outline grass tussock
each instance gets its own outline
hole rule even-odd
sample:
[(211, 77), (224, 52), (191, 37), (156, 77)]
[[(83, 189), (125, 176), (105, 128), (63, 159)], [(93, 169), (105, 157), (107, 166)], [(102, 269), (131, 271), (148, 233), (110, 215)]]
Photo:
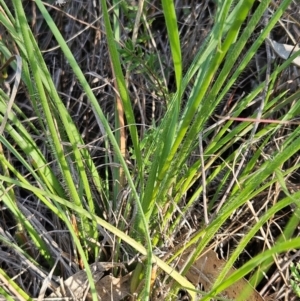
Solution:
[(213, 1), (209, 0), (145, 2), (68, 1), (64, 5), (51, 1), (0, 1), (0, 266), (0, 300), (46, 300), (53, 297), (92, 300), (273, 300), (297, 300), (299, 296), (299, 190), (299, 68), (297, 46), (299, 39), (299, 9), (296, 1)]

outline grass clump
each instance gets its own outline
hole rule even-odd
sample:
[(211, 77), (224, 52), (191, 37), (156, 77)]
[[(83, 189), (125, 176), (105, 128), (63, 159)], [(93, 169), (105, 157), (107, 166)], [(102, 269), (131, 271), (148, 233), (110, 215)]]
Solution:
[[(10, 6), (0, 0), (1, 13), (1, 90), (0, 117), (2, 222), (0, 228), (2, 295), (9, 299), (47, 298), (50, 294), (58, 292), (58, 277), (66, 278), (84, 274), (89, 285), (80, 291), (87, 299), (122, 298), (101, 295), (103, 272), (110, 271), (116, 279), (128, 279), (122, 294), (140, 300), (174, 300), (184, 293), (191, 299), (233, 298), (237, 300), (263, 300), (263, 296), (275, 295), (277, 300), (296, 300), (282, 272), (281, 259), (288, 254), (289, 262), (298, 257), (300, 242), (297, 233), (299, 221), (298, 156), (300, 145), (297, 123), (299, 112), (296, 57), (300, 54), (294, 52), (285, 60), (272, 58), (270, 38), (283, 45), (294, 43), (297, 23), (291, 11), (297, 7), (293, 0), (284, 0), (278, 4), (268, 1), (200, 1), (191, 5), (182, 1), (175, 4), (169, 1), (131, 4), (116, 1), (108, 5), (106, 1), (93, 2), (71, 1), (62, 7), (38, 0), (34, 2), (13, 0)], [(204, 271), (213, 257), (212, 248), (219, 253), (218, 266), (214, 272)], [(284, 23), (284, 17), (295, 22), (293, 26)], [(242, 293), (232, 293), (238, 286)], [(247, 276), (251, 286), (243, 279)]]

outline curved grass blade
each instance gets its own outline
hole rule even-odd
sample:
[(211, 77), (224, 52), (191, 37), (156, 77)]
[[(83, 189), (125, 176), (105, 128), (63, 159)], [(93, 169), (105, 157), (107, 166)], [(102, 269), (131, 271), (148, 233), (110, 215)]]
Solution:
[[(95, 220), (97, 224), (101, 226), (120, 238), (131, 246), (137, 251), (143, 255), (148, 256), (148, 250), (141, 244), (134, 239), (130, 237), (120, 230), (104, 220), (98, 217), (93, 215), (88, 211), (65, 199), (61, 198), (54, 194), (42, 190), (31, 185), (27, 183), (0, 175), (0, 180), (10, 184), (18, 186), (34, 193), (37, 197), (43, 201), (47, 207), (53, 211), (59, 218), (65, 219), (62, 214), (63, 210), (62, 212), (58, 205), (65, 206), (77, 213), (78, 215), (82, 215), (91, 220)], [(195, 298), (196, 296), (194, 292), (196, 288), (188, 281), (171, 267), (162, 260), (152, 254), (151, 258), (151, 262), (155, 263), (181, 285), (189, 289), (191, 289), (190, 293), (193, 299), (191, 300), (196, 300)], [(57, 205), (55, 206), (49, 202), (48, 198), (54, 201)], [(75, 243), (78, 248), (77, 244), (78, 242)], [(81, 247), (79, 244), (79, 249)]]

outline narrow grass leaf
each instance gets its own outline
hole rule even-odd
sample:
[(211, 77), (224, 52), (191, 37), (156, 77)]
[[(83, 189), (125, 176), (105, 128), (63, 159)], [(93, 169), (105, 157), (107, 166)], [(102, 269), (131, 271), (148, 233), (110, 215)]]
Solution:
[[(67, 207), (75, 212), (79, 215), (83, 215), (91, 220), (95, 219), (98, 224), (118, 237), (133, 247), (137, 251), (143, 255), (148, 256), (148, 250), (141, 244), (134, 239), (125, 234), (125, 233), (99, 217), (91, 215), (91, 213), (86, 210), (67, 200), (33, 186), (28, 183), (24, 183), (17, 180), (0, 175), (0, 180), (23, 188), (33, 193), (46, 204), (46, 206), (62, 219), (66, 219), (62, 215), (61, 209), (56, 206), (51, 205), (45, 197), (52, 199), (56, 203)], [(151, 258), (153, 263), (155, 263), (163, 270), (168, 274), (176, 281), (185, 287), (195, 290), (194, 286), (170, 266), (162, 260), (152, 254)], [(191, 290), (191, 294), (193, 298), (192, 300), (196, 300), (195, 298), (195, 294)]]

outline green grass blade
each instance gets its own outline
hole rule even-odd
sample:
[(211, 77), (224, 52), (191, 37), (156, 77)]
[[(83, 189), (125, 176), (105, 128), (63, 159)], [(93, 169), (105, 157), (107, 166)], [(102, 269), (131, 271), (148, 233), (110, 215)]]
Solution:
[[(41, 186), (48, 189), (53, 193), (57, 193), (59, 196), (64, 197), (66, 196), (64, 191), (61, 185), (48, 164), (46, 160), (28, 132), (26, 130), (22, 123), (17, 119), (15, 115), (11, 112), (8, 116), (9, 124), (6, 125), (6, 131), (16, 144), (25, 154), (20, 154), (16, 149), (4, 136), (0, 136), (0, 141), (5, 148), (16, 156), (16, 157)], [(5, 112), (6, 107), (4, 103), (0, 102), (0, 112)], [(30, 165), (30, 164), (34, 165), (35, 171)], [(1, 115), (0, 117), (0, 122), (2, 122)]]
[(121, 153), (116, 140), (110, 127), (101, 109), (97, 100), (87, 82), (73, 55), (58, 30), (54, 22), (48, 13), (41, 1), (37, 0), (36, 3), (54, 35), (62, 49), (74, 72), (85, 91), (91, 102), (95, 115), (99, 118), (112, 144), (120, 162), (122, 165), (129, 184), (133, 192), (136, 202), (139, 203), (139, 197), (136, 191), (136, 189), (125, 161), (124, 160)]
[[(83, 215), (87, 218), (91, 220), (96, 220), (97, 224), (101, 226), (123, 240), (125, 242), (132, 246), (134, 249), (143, 255), (148, 256), (148, 250), (141, 244), (134, 239), (130, 237), (120, 230), (104, 220), (96, 216), (94, 216), (88, 211), (65, 199), (59, 197), (46, 191), (40, 189), (33, 186), (28, 183), (24, 183), (14, 179), (0, 175), (0, 180), (5, 182), (25, 189), (33, 193), (47, 205), (56, 215), (63, 219), (65, 219), (62, 213), (64, 212), (57, 206), (59, 205), (67, 207), (79, 215)], [(191, 289), (195, 290), (194, 284), (193, 285), (177, 272), (173, 268), (157, 257), (151, 253), (151, 261), (156, 264), (179, 283), (183, 286)], [(58, 205), (54, 206), (46, 199), (48, 198), (52, 200)], [(195, 293), (191, 292), (190, 292), (193, 297), (193, 300), (195, 300)]]
[[(254, 2), (253, 0), (251, 1), (245, 1), (243, 6), (236, 12), (239, 16), (232, 25), (224, 42), (221, 46), (221, 49), (217, 50), (214, 54), (210, 56), (211, 61), (205, 74), (205, 80), (202, 82), (204, 78), (204, 74), (201, 74), (201, 68), (200, 70), (190, 97), (189, 105), (185, 113), (182, 117), (180, 123), (177, 136), (167, 159), (159, 172), (158, 179), (161, 181), (165, 176), (168, 170), (170, 172), (170, 166), (179, 147), (182, 142), (187, 131), (190, 129), (194, 136), (198, 134), (198, 132), (191, 128), (190, 124), (194, 117), (196, 112), (199, 112), (200, 104), (205, 94), (216, 71), (223, 59), (240, 28)], [(210, 116), (211, 112), (217, 104), (211, 105), (211, 102), (206, 102), (201, 111), (202, 116), (197, 118), (197, 127), (202, 128), (208, 116)], [(185, 145), (189, 145), (192, 139), (190, 138)], [(213, 41), (216, 43), (217, 39), (212, 36)]]
[[(280, 253), (294, 249), (298, 249), (300, 246), (300, 238), (294, 238), (289, 241), (283, 242), (272, 247), (272, 249), (266, 251), (257, 256), (250, 260), (243, 266), (239, 269), (233, 273), (217, 287), (213, 291), (213, 292), (209, 294), (202, 299), (203, 301), (210, 300), (211, 297), (216, 295), (246, 275), (251, 271), (257, 266), (273, 256)], [(240, 298), (237, 300), (241, 300)]]
[(139, 171), (142, 173), (143, 166), (141, 156), (137, 131), (135, 119), (128, 91), (126, 86), (124, 77), (121, 66), (120, 59), (113, 33), (110, 22), (107, 7), (106, 1), (102, 0), (99, 2), (102, 7), (103, 11), (103, 15), (105, 26), (110, 57), (119, 92), (123, 105), (132, 141)]
[[(179, 91), (181, 87), (182, 75), (182, 58), (181, 51), (177, 21), (176, 13), (174, 3), (172, 0), (162, 0), (163, 13), (164, 13), (166, 24), (168, 35), (173, 61), (175, 74), (176, 86), (178, 91)], [(177, 105), (179, 106), (179, 102)]]
[[(39, 52), (38, 48), (30, 33), (26, 20), (26, 16), (21, 3), (19, 1), (15, 1), (14, 3), (18, 17), (25, 47), (27, 51), (29, 63), (31, 67), (37, 90), (43, 110), (43, 111), (53, 144), (59, 165), (70, 194), (70, 196), (75, 203), (82, 206), (82, 201), (75, 185), (71, 169), (66, 159), (63, 147), (61, 143), (61, 138), (58, 127), (58, 121), (56, 120), (49, 104), (50, 100), (45, 89), (47, 89), (47, 84), (53, 84), (51, 78), (46, 81), (45, 77), (48, 73), (43, 73), (39, 67), (39, 62), (35, 59)], [(96, 232), (89, 224), (82, 220), (83, 229), (86, 229), (87, 233), (92, 237), (96, 237)], [(36, 52), (32, 51), (32, 48), (36, 48)], [(56, 102), (57, 106), (61, 105), (61, 103)], [(56, 89), (52, 89), (53, 95)], [(89, 209), (93, 210), (93, 206)], [(68, 128), (69, 124), (65, 127)], [(72, 134), (68, 137), (71, 138)]]
[[(118, 144), (102, 111), (95, 97), (86, 80), (75, 59), (58, 30), (49, 14), (40, 0), (37, 0), (36, 3), (54, 35), (61, 47), (73, 70), (80, 82), (91, 102), (96, 116), (98, 116), (113, 146), (117, 156), (124, 169), (124, 171), (139, 209), (139, 214), (142, 218), (143, 222), (143, 228), (137, 229), (146, 239), (148, 246), (147, 277), (148, 281), (150, 284), (151, 260), (152, 251), (151, 248), (151, 241), (149, 235), (148, 226), (143, 216), (144, 216), (138, 195), (129, 171), (120, 151)], [(117, 71), (116, 76), (120, 78), (118, 83), (121, 95), (126, 97), (124, 106), (128, 105), (127, 109), (123, 108), (130, 111), (129, 99), (127, 98), (128, 94), (124, 82), (124, 77)], [(132, 131), (131, 134), (137, 156), (140, 156), (139, 151), (138, 140), (136, 132), (136, 128), (131, 116), (130, 113), (127, 117)], [(108, 42), (112, 45), (114, 42), (110, 39)], [(103, 3), (103, 8), (106, 8), (107, 13), (106, 3)], [(116, 60), (118, 57), (112, 57), (112, 60)], [(116, 66), (119, 66), (119, 62), (115, 62)], [(104, 14), (105, 18), (109, 17)], [(109, 38), (113, 38), (111, 34)], [(138, 166), (141, 168), (142, 164)]]

